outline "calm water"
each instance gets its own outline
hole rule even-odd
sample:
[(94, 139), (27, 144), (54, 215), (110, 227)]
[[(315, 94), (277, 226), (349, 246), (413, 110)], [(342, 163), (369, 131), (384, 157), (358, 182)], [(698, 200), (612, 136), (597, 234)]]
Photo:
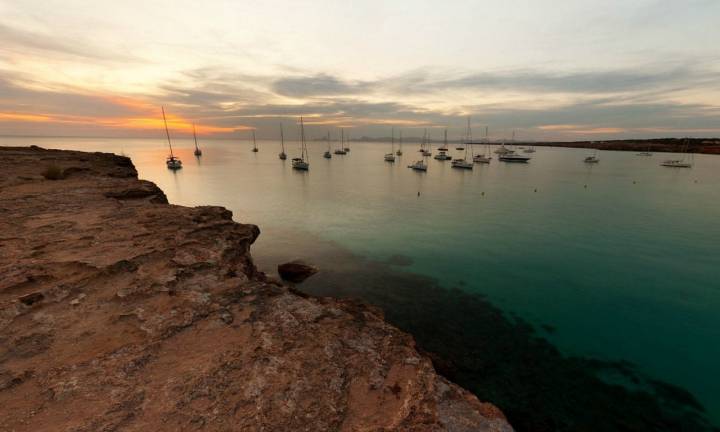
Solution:
[[(251, 153), (249, 144), (219, 140), (202, 142), (205, 155), (199, 160), (193, 157), (191, 141), (177, 140), (178, 151), (185, 168), (173, 174), (164, 167), (165, 148), (162, 140), (97, 139), (32, 139), (0, 138), (0, 145), (39, 145), (44, 147), (124, 153), (132, 158), (142, 178), (158, 183), (172, 203), (187, 205), (215, 204), (231, 208), (237, 221), (257, 223), (263, 232), (253, 252), (261, 263), (270, 263), (265, 257), (285, 255), (305, 257), (304, 251), (320, 247), (307, 240), (317, 238), (376, 261), (400, 255), (408, 264), (403, 271), (435, 277), (448, 286), (461, 285), (467, 292), (484, 294), (492, 303), (531, 322), (556, 328), (546, 336), (566, 354), (630, 361), (647, 374), (688, 389), (703, 403), (715, 422), (720, 424), (720, 379), (717, 375), (720, 349), (720, 156), (696, 155), (693, 169), (673, 169), (658, 166), (667, 153), (641, 158), (629, 152), (599, 152), (600, 164), (591, 167), (581, 162), (589, 150), (539, 148), (528, 165), (493, 162), (470, 171), (452, 169), (449, 163), (430, 159), (427, 173), (416, 173), (405, 167), (419, 156), (416, 144), (403, 146), (405, 154), (393, 165), (382, 160), (390, 145), (353, 143), (351, 154), (322, 159), (323, 143), (310, 143), (310, 172), (296, 172), (277, 158), (278, 142), (259, 142), (260, 153)], [(289, 145), (289, 158), (294, 156), (295, 145)]]

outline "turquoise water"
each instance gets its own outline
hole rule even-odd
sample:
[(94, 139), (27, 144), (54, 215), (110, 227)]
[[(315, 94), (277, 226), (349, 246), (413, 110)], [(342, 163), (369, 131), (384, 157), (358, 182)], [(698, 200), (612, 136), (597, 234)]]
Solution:
[(353, 143), (350, 155), (322, 159), (323, 143), (310, 143), (310, 172), (293, 172), (288, 161), (278, 161), (279, 143), (260, 141), (260, 153), (251, 153), (249, 144), (217, 140), (202, 143), (205, 153), (201, 160), (194, 159), (190, 141), (176, 140), (185, 168), (173, 174), (164, 167), (163, 140), (36, 138), (30, 139), (0, 138), (0, 145), (23, 145), (123, 153), (132, 157), (141, 177), (159, 184), (172, 203), (187, 205), (220, 204), (233, 210), (236, 221), (257, 223), (263, 232), (253, 253), (261, 257), (279, 244), (296, 250), (300, 258), (308, 245), (285, 237), (289, 230), (299, 230), (346, 248), (353, 253), (379, 260), (398, 255), (409, 258), (405, 271), (436, 277), (448, 286), (461, 284), (465, 291), (484, 294), (492, 303), (531, 322), (556, 328), (546, 336), (566, 354), (632, 362), (647, 374), (687, 389), (702, 402), (717, 424), (720, 420), (720, 379), (715, 375), (720, 356), (720, 156), (696, 155), (693, 169), (675, 169), (658, 166), (667, 153), (641, 158), (629, 152), (599, 152), (600, 164), (591, 167), (581, 162), (589, 150), (577, 149), (539, 148), (528, 165), (500, 163), (496, 156), (489, 166), (477, 165), (473, 171), (454, 170), (449, 163), (430, 159), (427, 173), (416, 173), (405, 167), (419, 156), (416, 145), (405, 145), (405, 154), (393, 165), (382, 160), (390, 145)]

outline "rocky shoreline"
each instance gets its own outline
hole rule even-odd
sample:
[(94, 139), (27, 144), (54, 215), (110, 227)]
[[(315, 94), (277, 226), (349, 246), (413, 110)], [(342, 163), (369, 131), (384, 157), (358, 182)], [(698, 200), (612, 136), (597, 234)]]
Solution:
[[(260, 233), (257, 226), (233, 222), (231, 212), (221, 207), (183, 207), (168, 204), (164, 193), (152, 183), (140, 180), (129, 158), (108, 154), (28, 148), (0, 148), (0, 430), (19, 431), (59, 430), (78, 431), (204, 430), (327, 431), (512, 431), (500, 410), (436, 374), (429, 357), (419, 354), (412, 337), (385, 322), (379, 310), (357, 302), (304, 295), (256, 270), (249, 249)], [(58, 173), (42, 175), (50, 166)]]

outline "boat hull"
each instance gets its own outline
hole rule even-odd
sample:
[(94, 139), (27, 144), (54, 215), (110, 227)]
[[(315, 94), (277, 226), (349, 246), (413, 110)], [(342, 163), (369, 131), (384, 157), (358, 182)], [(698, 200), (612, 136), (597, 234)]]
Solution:
[(662, 166), (676, 168), (691, 168), (693, 164), (681, 162), (664, 162), (660, 164)]
[(500, 161), (510, 163), (527, 163), (531, 159), (528, 157), (516, 157), (518, 156), (512, 157), (504, 156), (500, 156), (499, 159)]

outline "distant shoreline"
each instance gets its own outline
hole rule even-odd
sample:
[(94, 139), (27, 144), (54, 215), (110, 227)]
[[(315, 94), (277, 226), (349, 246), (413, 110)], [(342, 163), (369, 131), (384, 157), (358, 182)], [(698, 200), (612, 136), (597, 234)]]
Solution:
[[(513, 141), (493, 140), (487, 144), (496, 145), (504, 143), (519, 146), (557, 147), (570, 148), (589, 148), (603, 150), (642, 152), (682, 152), (685, 144), (685, 138), (654, 138), (650, 139), (624, 139), (588, 141)], [(686, 138), (689, 139), (687, 153), (712, 154), (720, 154), (720, 138)], [(61, 138), (66, 139), (70, 138), (91, 139), (153, 139), (158, 137), (84, 137), (62, 136), (26, 136), (0, 135), (0, 138), (22, 138), (35, 139), (40, 138), (44, 139)], [(383, 143), (390, 142), (391, 137), (381, 137), (377, 138), (364, 136), (353, 140), (352, 143)], [(405, 137), (402, 143), (413, 144), (421, 142), (421, 137)], [(243, 138), (216, 138), (204, 138), (208, 140), (215, 140), (249, 142)], [(325, 142), (325, 137), (310, 139), (314, 142)], [(449, 144), (463, 143), (463, 140), (448, 140)], [(444, 141), (431, 139), (429, 143), (438, 144)], [(484, 145), (485, 143), (478, 140), (472, 143), (476, 145)], [(274, 140), (274, 138), (261, 138), (261, 140)]]
[[(685, 145), (685, 138), (656, 138), (654, 139), (620, 139), (616, 140), (580, 141), (490, 141), (489, 145), (508, 144), (519, 146), (559, 147), (568, 148), (589, 148), (603, 150), (608, 150), (642, 152), (682, 152)], [(688, 142), (687, 153), (720, 154), (720, 138), (687, 138)], [(377, 138), (361, 137), (358, 142), (387, 142), (391, 138)], [(420, 138), (405, 138), (404, 143), (413, 143), (420, 142)], [(462, 140), (447, 140), (452, 144), (462, 143)], [(483, 145), (486, 143), (479, 141), (473, 141), (473, 145)], [(430, 143), (440, 143), (443, 141), (431, 140)]]

